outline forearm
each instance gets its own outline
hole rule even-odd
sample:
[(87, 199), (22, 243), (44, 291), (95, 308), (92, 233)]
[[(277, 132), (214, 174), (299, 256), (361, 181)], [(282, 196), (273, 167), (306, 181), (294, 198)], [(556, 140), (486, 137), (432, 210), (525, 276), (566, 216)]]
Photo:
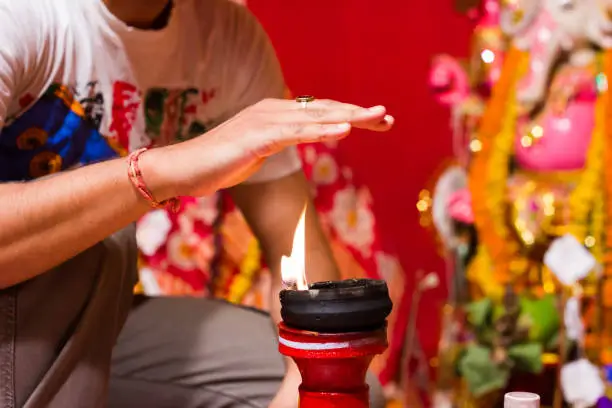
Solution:
[[(113, 160), (76, 169), (33, 182), (0, 184), (0, 275), (0, 288), (5, 288), (31, 278), (59, 264), (100, 241), (109, 235), (136, 220), (151, 208), (133, 187), (127, 175), (127, 165), (125, 160)], [(152, 150), (141, 156), (140, 165), (150, 189), (160, 195), (165, 195), (164, 181), (153, 170), (158, 152)]]
[[(315, 208), (312, 200), (308, 199), (306, 218), (306, 276), (309, 283), (321, 281), (334, 280), (339, 279), (340, 275), (327, 239), (323, 231)], [(271, 243), (263, 248), (267, 263), (270, 267), (273, 279), (272, 289), (270, 294), (271, 298), (271, 315), (275, 323), (281, 322), (279, 293), (282, 288), (280, 261), (282, 254), (287, 255), (291, 253), (291, 247), (293, 236), (293, 231), (291, 231), (288, 244), (284, 243), (283, 247), (287, 249), (280, 255), (278, 255), (281, 243)], [(294, 222), (291, 227), (294, 229), (298, 222)]]
[(310, 188), (309, 184), (301, 171), (281, 179), (269, 182), (249, 185), (240, 185), (232, 189), (234, 199), (243, 212), (253, 231), (260, 242), (266, 261), (272, 271), (273, 283), (271, 293), (271, 315), (275, 322), (280, 321), (280, 303), (278, 294), (282, 288), (280, 268), (280, 260), (283, 255), (287, 255), (291, 253), (293, 237), (304, 204), (308, 202), (306, 217), (306, 274), (309, 282), (338, 279), (340, 275), (334, 260), (332, 252), (309, 194)]

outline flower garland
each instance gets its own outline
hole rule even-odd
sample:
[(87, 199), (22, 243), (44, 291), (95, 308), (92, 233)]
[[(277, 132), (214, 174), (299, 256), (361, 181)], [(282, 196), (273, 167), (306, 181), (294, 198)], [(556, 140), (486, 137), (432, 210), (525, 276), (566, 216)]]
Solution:
[[(604, 166), (604, 191), (603, 193), (605, 202), (608, 203), (612, 195), (612, 103), (609, 102), (610, 92), (608, 91), (603, 105), (602, 110), (605, 111), (605, 118), (606, 120), (605, 133), (603, 163), (608, 164)], [(603, 250), (604, 276), (608, 277), (612, 275), (612, 205), (605, 205), (604, 217), (605, 223), (605, 242)], [(607, 50), (604, 55), (604, 71), (605, 77), (608, 82), (612, 79), (612, 50)]]
[(230, 286), (228, 293), (227, 300), (233, 303), (240, 303), (251, 287), (257, 274), (261, 269), (261, 251), (257, 239), (252, 238), (249, 244), (246, 254), (240, 263), (240, 268), (239, 273), (235, 276), (233, 281)]
[(508, 229), (505, 225), (504, 209), (505, 205), (505, 184), (508, 174), (508, 161), (511, 153), (514, 130), (515, 115), (514, 90), (520, 72), (526, 62), (526, 54), (512, 47), (507, 54), (502, 73), (492, 92), (492, 96), (484, 115), (478, 137), (480, 151), (475, 154), (469, 175), (469, 187), (472, 195), (475, 223), (481, 243), (487, 250), (488, 257), (492, 260), (496, 279), (501, 284), (508, 282), (510, 265), (518, 250), (518, 243), (511, 241)]
[[(602, 308), (608, 308), (610, 304), (610, 299), (612, 295), (612, 287), (608, 280), (612, 275), (612, 206), (608, 203), (612, 195), (612, 149), (612, 104), (609, 100), (611, 92), (607, 91), (602, 103), (602, 111), (604, 112), (605, 126), (603, 134), (603, 179), (603, 188), (601, 194), (603, 203), (599, 222), (604, 225), (602, 233), (603, 236), (601, 248), (604, 277), (599, 301)], [(600, 359), (603, 364), (609, 364), (612, 360), (610, 353), (609, 340), (606, 335), (602, 335), (600, 346)], [(607, 50), (604, 54), (604, 67), (603, 72), (607, 90), (609, 81), (612, 77), (612, 50)]]
[[(604, 221), (601, 217), (601, 209), (603, 204), (601, 194), (603, 178), (604, 152), (604, 144), (607, 92), (599, 93), (595, 107), (595, 123), (590, 144), (587, 152), (586, 165), (582, 172), (578, 183), (570, 195), (569, 202), (571, 221), (568, 232), (581, 242), (585, 242), (591, 249), (596, 257), (601, 261), (601, 242), (603, 238), (603, 229)], [(601, 58), (598, 56), (597, 70), (601, 72)], [(592, 239), (586, 240), (589, 233)]]

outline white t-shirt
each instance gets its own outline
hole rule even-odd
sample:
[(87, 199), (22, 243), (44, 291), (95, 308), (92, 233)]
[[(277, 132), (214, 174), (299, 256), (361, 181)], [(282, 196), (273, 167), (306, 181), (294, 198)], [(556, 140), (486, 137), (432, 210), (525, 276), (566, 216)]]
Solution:
[[(276, 56), (264, 31), (247, 9), (228, 0), (176, 0), (167, 25), (161, 31), (140, 30), (129, 27), (110, 13), (101, 0), (0, 0), (0, 181), (28, 180), (58, 171), (114, 157), (144, 146), (160, 145), (201, 135), (246, 107), (266, 97), (283, 98), (284, 82)], [(295, 149), (287, 149), (269, 160), (249, 181), (264, 181), (282, 177), (300, 169), (300, 162)]]

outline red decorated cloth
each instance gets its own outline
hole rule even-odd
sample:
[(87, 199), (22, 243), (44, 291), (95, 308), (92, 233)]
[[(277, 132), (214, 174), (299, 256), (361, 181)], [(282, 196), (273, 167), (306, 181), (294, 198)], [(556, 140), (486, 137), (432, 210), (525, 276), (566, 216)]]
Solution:
[[(150, 295), (175, 295), (211, 296), (267, 310), (271, 279), (261, 260), (259, 248), (246, 223), (225, 192), (220, 192), (213, 196), (202, 198), (182, 198), (179, 213), (173, 213), (167, 210), (155, 210), (141, 219), (138, 225), (138, 239), (141, 252), (140, 262), (141, 280), (139, 289)], [(299, 147), (305, 173), (312, 184), (315, 205), (330, 239), (335, 255), (344, 277), (386, 278), (397, 303), (403, 287), (403, 276), (396, 258), (382, 251), (375, 218), (372, 209), (372, 200), (368, 189), (353, 182), (351, 169), (338, 161), (335, 154), (336, 144), (315, 144)], [(392, 348), (401, 348), (402, 336), (392, 333), (395, 316), (391, 316), (391, 330)], [(385, 363), (383, 357), (377, 364), (379, 371)]]

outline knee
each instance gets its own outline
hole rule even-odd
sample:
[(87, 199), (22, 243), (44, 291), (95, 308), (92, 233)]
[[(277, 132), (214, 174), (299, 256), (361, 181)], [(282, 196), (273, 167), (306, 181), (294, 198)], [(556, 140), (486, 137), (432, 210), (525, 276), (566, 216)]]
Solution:
[(383, 393), (383, 389), (381, 384), (377, 376), (370, 372), (368, 372), (367, 377), (367, 382), (369, 386), (370, 400), (370, 408), (385, 408), (386, 404), (386, 400)]

